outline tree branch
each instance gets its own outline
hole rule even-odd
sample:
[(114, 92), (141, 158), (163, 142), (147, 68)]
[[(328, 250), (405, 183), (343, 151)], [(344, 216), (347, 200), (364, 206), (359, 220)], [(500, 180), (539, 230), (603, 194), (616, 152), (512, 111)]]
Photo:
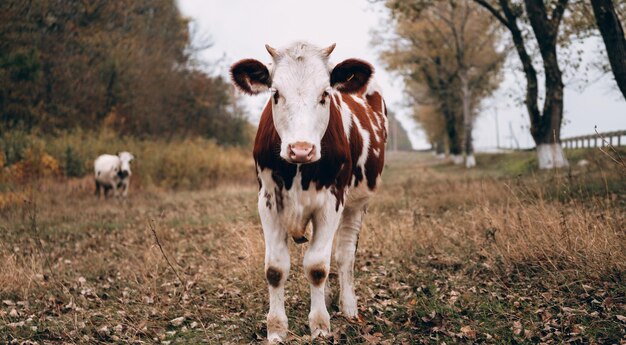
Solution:
[(509, 21), (496, 9), (490, 4), (485, 0), (472, 0), (475, 2), (485, 9), (489, 11), (492, 15), (504, 25), (511, 30)]
[(558, 0), (557, 4), (552, 13), (550, 21), (551, 27), (552, 31), (553, 30), (552, 34), (556, 37), (558, 33), (558, 28), (560, 24), (560, 22), (563, 16), (563, 14), (568, 3), (568, 0)]

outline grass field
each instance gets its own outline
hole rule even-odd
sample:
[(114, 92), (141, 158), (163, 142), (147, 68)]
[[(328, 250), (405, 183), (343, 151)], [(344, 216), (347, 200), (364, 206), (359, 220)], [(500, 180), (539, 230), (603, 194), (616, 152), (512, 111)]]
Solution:
[[(574, 153), (591, 161), (587, 167), (558, 172), (534, 172), (531, 154), (479, 156), (477, 161), (488, 164), (470, 172), (435, 161), (429, 154), (399, 153), (389, 157), (381, 190), (371, 204), (360, 237), (355, 271), (360, 320), (350, 321), (338, 315), (336, 305), (331, 306), (332, 343), (348, 344), (371, 343), (391, 344), (492, 343), (496, 344), (575, 343), (617, 344), (626, 342), (626, 177), (624, 170), (596, 150)], [(46, 180), (31, 185), (20, 194), (25, 200), (0, 209), (0, 343), (29, 340), (40, 344), (89, 343), (242, 344), (262, 341), (265, 335), (265, 316), (268, 306), (266, 285), (263, 274), (263, 240), (256, 210), (257, 185), (251, 172), (250, 179), (202, 190), (174, 191), (152, 187), (132, 189), (129, 200), (95, 200), (89, 177), (56, 183)], [(305, 246), (291, 243), (292, 270), (285, 290), (292, 343), (308, 342), (308, 285), (301, 266)], [(331, 273), (331, 286), (336, 293), (336, 281)]]

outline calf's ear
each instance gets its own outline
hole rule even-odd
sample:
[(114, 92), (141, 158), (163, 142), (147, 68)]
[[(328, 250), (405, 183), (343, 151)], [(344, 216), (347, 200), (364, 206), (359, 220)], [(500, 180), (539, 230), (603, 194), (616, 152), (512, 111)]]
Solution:
[(356, 59), (348, 59), (336, 65), (331, 72), (330, 81), (331, 86), (342, 92), (351, 93), (357, 92), (367, 85), (374, 71), (372, 66), (368, 63), (364, 61)]
[(266, 66), (257, 60), (253, 59), (244, 59), (232, 65), (230, 70), (232, 82), (243, 92), (251, 95), (255, 95), (268, 90), (271, 85), (270, 75)]

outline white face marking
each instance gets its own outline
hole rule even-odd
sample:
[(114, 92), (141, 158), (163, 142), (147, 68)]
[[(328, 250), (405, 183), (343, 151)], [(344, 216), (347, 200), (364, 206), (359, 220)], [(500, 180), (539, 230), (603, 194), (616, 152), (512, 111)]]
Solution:
[(119, 153), (118, 156), (120, 160), (120, 170), (123, 171), (127, 171), (130, 176), (131, 171), (130, 167), (130, 163), (134, 158), (134, 156), (130, 153), (125, 151)]
[(289, 145), (301, 142), (314, 145), (314, 153), (311, 163), (321, 158), (321, 140), (329, 124), (331, 95), (333, 90), (330, 86), (330, 81), (327, 58), (322, 55), (320, 48), (302, 43), (298, 43), (285, 49), (279, 51), (279, 57), (274, 61), (271, 73), (272, 77), (271, 99), (274, 124), (282, 143), (280, 156), (289, 161)]

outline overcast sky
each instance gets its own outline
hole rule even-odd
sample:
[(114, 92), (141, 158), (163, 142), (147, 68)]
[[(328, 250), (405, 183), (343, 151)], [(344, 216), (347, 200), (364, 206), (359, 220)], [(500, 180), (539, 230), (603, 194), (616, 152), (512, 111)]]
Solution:
[[(265, 42), (278, 48), (297, 40), (305, 40), (320, 46), (338, 43), (330, 59), (336, 62), (353, 57), (367, 60), (375, 66), (377, 79), (381, 85), (390, 110), (395, 112), (408, 133), (415, 148), (428, 148), (425, 137), (408, 115), (408, 111), (402, 107), (404, 98), (402, 85), (398, 77), (384, 70), (379, 60), (376, 47), (371, 47), (372, 32), (388, 25), (388, 16), (381, 3), (372, 4), (365, 0), (327, 0), (305, 1), (279, 0), (256, 1), (246, 0), (178, 0), (183, 15), (193, 18), (194, 30), (203, 36), (210, 35), (213, 46), (200, 54), (200, 59), (218, 64), (212, 72), (227, 75), (230, 64), (242, 58), (254, 58), (267, 63), (270, 58), (264, 47)], [(609, 76), (599, 79), (597, 74), (583, 75), (570, 73), (565, 79), (565, 117), (562, 138), (593, 133), (596, 124), (599, 131), (626, 129), (626, 103)], [(500, 144), (504, 146), (515, 145), (514, 136), (521, 147), (534, 147), (527, 128), (529, 123), (528, 116), (519, 98), (524, 92), (524, 75), (510, 71), (518, 65), (516, 56), (512, 56), (501, 87), (493, 96), (483, 102), (484, 108), (475, 125), (475, 145), (478, 150), (496, 147), (498, 133)], [(252, 97), (248, 102), (252, 121), (257, 122), (267, 95)], [(586, 42), (581, 46), (585, 51), (584, 56), (589, 59), (597, 56), (602, 47), (601, 41), (597, 39)], [(581, 79), (593, 79), (593, 83), (582, 82)], [(496, 129), (496, 113), (498, 120), (498, 131)]]

